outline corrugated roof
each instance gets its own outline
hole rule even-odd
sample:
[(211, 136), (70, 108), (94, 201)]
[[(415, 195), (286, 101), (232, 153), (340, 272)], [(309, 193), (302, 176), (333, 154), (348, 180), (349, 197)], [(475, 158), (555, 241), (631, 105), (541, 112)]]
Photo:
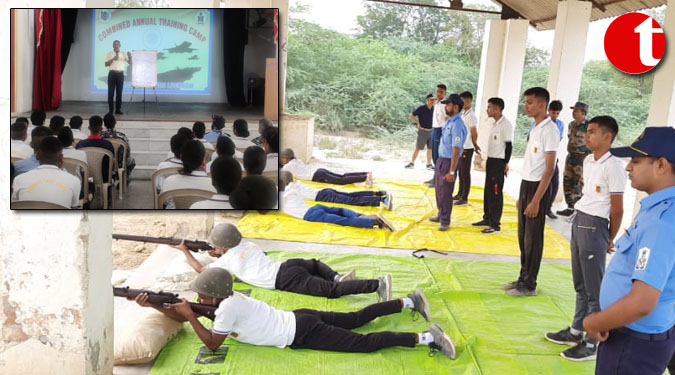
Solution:
[[(558, 0), (492, 0), (496, 3), (508, 6), (530, 21), (531, 24), (539, 30), (546, 30), (555, 28), (555, 22), (558, 4)], [(662, 6), (666, 4), (668, 0), (592, 0), (591, 21), (618, 16), (625, 13), (635, 11)]]

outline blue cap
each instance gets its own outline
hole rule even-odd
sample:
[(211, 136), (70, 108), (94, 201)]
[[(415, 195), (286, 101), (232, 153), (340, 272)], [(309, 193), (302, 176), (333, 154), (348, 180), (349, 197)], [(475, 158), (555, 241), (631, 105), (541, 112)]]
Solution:
[(463, 100), (461, 98), (458, 94), (452, 94), (447, 97), (447, 98), (440, 102), (443, 104), (451, 103), (456, 104), (461, 108), (464, 106)]
[(658, 126), (654, 127), (647, 127), (639, 137), (631, 145), (627, 147), (611, 148), (610, 151), (612, 155), (619, 157), (632, 157), (649, 156), (658, 158), (662, 157), (667, 159), (671, 163), (675, 164), (675, 128), (668, 126)]

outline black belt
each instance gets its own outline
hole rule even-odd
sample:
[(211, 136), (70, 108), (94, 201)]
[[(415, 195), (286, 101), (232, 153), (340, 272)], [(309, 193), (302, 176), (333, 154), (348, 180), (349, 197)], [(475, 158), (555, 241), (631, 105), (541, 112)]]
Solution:
[(650, 334), (638, 332), (629, 328), (625, 327), (619, 327), (616, 331), (639, 339), (647, 341), (664, 341), (669, 339), (674, 333), (674, 327), (664, 332), (655, 334)]
[(111, 70), (108, 72), (115, 73), (123, 73), (124, 71), (115, 70)]

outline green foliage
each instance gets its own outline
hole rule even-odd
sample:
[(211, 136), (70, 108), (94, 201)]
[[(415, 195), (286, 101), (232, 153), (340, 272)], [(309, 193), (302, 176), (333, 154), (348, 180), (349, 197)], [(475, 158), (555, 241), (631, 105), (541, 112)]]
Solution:
[(323, 138), (319, 141), (318, 146), (318, 148), (322, 150), (333, 150), (337, 148), (337, 142), (331, 139), (327, 138)]

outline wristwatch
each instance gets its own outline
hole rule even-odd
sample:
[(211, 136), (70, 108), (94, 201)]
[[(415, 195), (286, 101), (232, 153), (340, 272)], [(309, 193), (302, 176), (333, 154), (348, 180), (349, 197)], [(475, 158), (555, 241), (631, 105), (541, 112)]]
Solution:
[(449, 174), (454, 176), (455, 174), (455, 172), (454, 171), (450, 171)]

